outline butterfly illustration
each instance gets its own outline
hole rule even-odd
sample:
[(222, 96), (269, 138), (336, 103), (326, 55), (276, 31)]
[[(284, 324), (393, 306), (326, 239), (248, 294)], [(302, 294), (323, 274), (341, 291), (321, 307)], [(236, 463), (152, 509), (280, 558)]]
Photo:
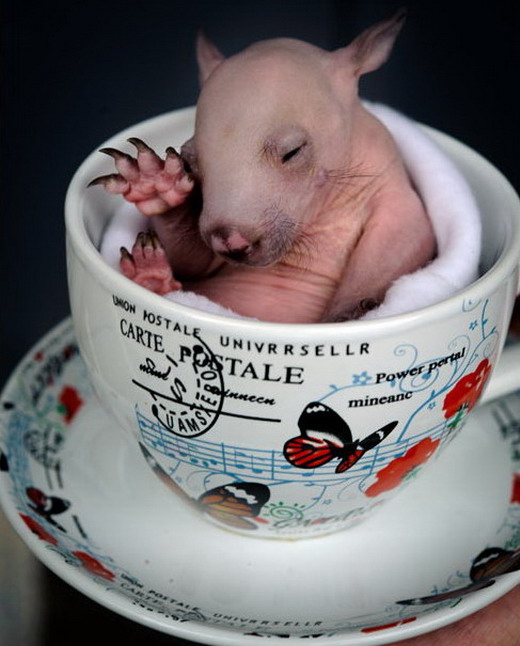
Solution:
[(144, 445), (140, 443), (141, 450), (149, 465), (164, 484), (182, 498), (191, 506), (208, 514), (221, 522), (233, 527), (250, 530), (258, 529), (256, 522), (266, 522), (257, 518), (264, 505), (269, 501), (270, 491), (268, 487), (260, 483), (242, 482), (233, 482), (217, 487), (205, 492), (197, 499), (191, 498), (167, 473)]
[(403, 600), (396, 602), (402, 605), (420, 605), (434, 603), (457, 598), (490, 586), (495, 583), (496, 577), (520, 570), (520, 550), (513, 551), (504, 549), (499, 547), (491, 547), (483, 550), (474, 560), (469, 574), (471, 581), (468, 585), (458, 588), (439, 593)]
[(213, 489), (204, 493), (198, 500), (199, 505), (208, 513), (215, 518), (228, 525), (243, 529), (256, 529), (256, 525), (248, 519), (256, 517), (270, 497), (269, 487), (259, 483), (234, 482)]
[(50, 523), (62, 531), (66, 530), (54, 520), (53, 516), (59, 514), (63, 513), (68, 510), (71, 504), (68, 500), (53, 496), (47, 496), (44, 492), (37, 488), (33, 487), (28, 487), (26, 490), (26, 494), (29, 500), (29, 507), (39, 515), (44, 518)]
[(301, 435), (287, 441), (284, 446), (283, 453), (288, 462), (296, 467), (304, 469), (311, 469), (323, 466), (334, 459), (341, 459), (334, 472), (342, 473), (353, 466), (368, 450), (373, 448), (386, 438), (397, 425), (399, 421), (393, 421), (370, 434), (362, 440), (353, 440), (350, 428), (346, 422), (331, 408), (320, 402), (311, 402), (304, 409), (298, 421), (298, 425)]

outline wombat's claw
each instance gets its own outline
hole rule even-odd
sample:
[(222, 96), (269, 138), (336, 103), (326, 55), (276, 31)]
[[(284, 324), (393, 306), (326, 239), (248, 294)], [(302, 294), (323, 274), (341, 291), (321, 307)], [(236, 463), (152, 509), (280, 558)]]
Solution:
[(115, 194), (123, 194), (129, 188), (129, 184), (121, 175), (117, 174), (108, 174), (110, 175), (101, 176), (96, 178), (90, 182), (89, 181), (88, 187), (98, 185), (102, 185), (108, 193)]
[(127, 139), (127, 141), (135, 146), (138, 152), (147, 152), (151, 153), (155, 155), (155, 154), (152, 148), (147, 145), (144, 141), (136, 137), (132, 137)]
[(122, 194), (127, 201), (134, 203), (143, 214), (151, 216), (163, 213), (184, 202), (194, 186), (194, 181), (186, 172), (183, 162), (179, 154), (171, 147), (167, 147), (165, 160), (161, 159), (148, 145), (138, 138), (131, 138), (127, 140), (137, 149), (137, 159), (128, 154), (109, 147), (99, 150), (114, 159), (115, 165), (118, 173), (111, 174), (99, 177), (90, 182), (89, 186), (102, 185), (106, 191), (112, 194)]
[(162, 295), (179, 289), (183, 286), (173, 276), (172, 271), (163, 248), (160, 243), (154, 231), (139, 233), (130, 253), (125, 247), (121, 247), (120, 270), (127, 278), (153, 292)]

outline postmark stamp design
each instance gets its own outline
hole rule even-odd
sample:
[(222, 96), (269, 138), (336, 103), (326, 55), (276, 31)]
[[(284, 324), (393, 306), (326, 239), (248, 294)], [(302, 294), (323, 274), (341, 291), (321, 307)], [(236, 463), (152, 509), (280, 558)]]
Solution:
[(162, 358), (161, 365), (149, 357), (139, 367), (142, 377), (131, 380), (137, 387), (147, 392), (150, 397), (152, 416), (168, 431), (181, 437), (196, 437), (208, 432), (217, 421), (222, 411), (225, 390), (222, 366), (206, 343), (198, 336), (190, 336), (177, 346), (175, 353), (167, 351)]

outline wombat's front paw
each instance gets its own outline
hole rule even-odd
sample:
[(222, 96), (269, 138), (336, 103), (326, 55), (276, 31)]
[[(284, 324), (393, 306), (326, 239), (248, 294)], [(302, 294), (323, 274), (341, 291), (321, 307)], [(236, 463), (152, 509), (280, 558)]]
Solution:
[(139, 233), (130, 253), (126, 248), (122, 247), (121, 252), (120, 267), (121, 271), (127, 278), (153, 292), (162, 295), (179, 289), (183, 286), (174, 277), (165, 253), (154, 231), (145, 232)]
[(114, 158), (117, 173), (99, 177), (90, 182), (89, 186), (102, 184), (107, 192), (115, 194), (122, 194), (127, 201), (134, 203), (143, 215), (151, 216), (161, 214), (184, 202), (194, 186), (193, 180), (185, 171), (183, 162), (179, 154), (171, 147), (167, 148), (164, 161), (144, 142), (136, 138), (131, 138), (127, 140), (137, 148), (137, 159), (113, 148), (104, 148), (100, 151)]

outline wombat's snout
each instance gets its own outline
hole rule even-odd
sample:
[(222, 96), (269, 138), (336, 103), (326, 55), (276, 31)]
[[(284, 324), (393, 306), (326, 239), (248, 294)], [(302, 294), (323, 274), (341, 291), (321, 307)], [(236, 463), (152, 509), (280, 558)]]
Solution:
[(209, 238), (212, 249), (218, 254), (230, 260), (238, 262), (248, 262), (251, 258), (254, 251), (259, 246), (259, 241), (250, 239), (237, 229), (232, 227), (221, 226), (215, 229), (211, 232)]

